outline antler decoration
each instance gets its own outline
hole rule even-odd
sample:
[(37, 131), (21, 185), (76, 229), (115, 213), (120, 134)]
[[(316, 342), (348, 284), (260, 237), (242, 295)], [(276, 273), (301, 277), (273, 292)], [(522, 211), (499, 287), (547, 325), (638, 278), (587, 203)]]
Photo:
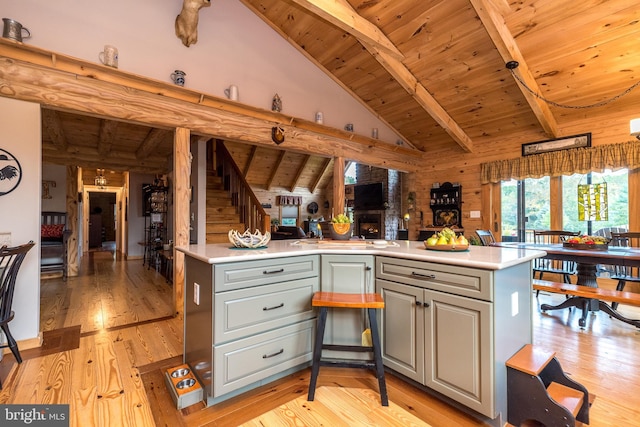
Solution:
[(202, 7), (209, 7), (211, 4), (210, 0), (183, 0), (183, 6), (181, 12), (177, 17), (175, 23), (175, 32), (177, 37), (180, 38), (183, 44), (188, 47), (192, 44), (197, 43), (197, 29), (199, 16), (198, 13)]

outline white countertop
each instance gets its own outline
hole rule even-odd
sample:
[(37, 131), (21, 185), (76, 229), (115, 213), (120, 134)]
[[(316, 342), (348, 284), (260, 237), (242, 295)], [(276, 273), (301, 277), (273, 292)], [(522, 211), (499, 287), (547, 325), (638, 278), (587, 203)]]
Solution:
[(368, 254), (389, 256), (393, 257), (491, 270), (499, 270), (525, 262), (546, 255), (545, 251), (481, 246), (470, 246), (468, 251), (460, 252), (449, 252), (426, 250), (422, 241), (390, 241), (386, 247), (378, 247), (368, 243), (354, 242), (353, 246), (341, 242), (334, 245), (326, 242), (320, 244), (314, 239), (307, 240), (281, 240), (271, 241), (265, 249), (236, 249), (229, 243), (177, 246), (176, 250), (194, 258), (210, 264), (255, 260), (313, 254)]

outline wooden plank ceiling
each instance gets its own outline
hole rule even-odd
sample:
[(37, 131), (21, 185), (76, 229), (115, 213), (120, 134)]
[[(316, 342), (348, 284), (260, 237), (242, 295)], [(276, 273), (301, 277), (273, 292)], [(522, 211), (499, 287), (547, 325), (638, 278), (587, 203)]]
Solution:
[[(562, 136), (562, 125), (586, 116), (597, 109), (563, 108), (543, 101), (519, 84), (504, 64), (515, 59), (520, 65), (512, 72), (537, 93), (557, 103), (577, 107), (601, 103), (622, 94), (640, 80), (640, 57), (637, 53), (640, 36), (640, 10), (635, 2), (624, 0), (393, 0), (240, 0), (249, 8), (397, 132), (408, 145), (424, 152), (447, 150), (473, 152), (477, 140), (486, 141), (502, 134), (536, 130), (542, 139)], [(70, 159), (84, 167), (162, 173), (170, 167), (172, 132), (58, 112), (47, 112), (43, 115), (44, 161), (68, 164)], [(300, 186), (310, 189), (321, 184), (329, 161), (320, 157), (236, 144), (233, 151), (241, 158), (250, 182), (259, 180), (264, 187), (294, 188)], [(635, 90), (601, 107), (613, 111), (622, 111), (640, 103), (640, 90)]]

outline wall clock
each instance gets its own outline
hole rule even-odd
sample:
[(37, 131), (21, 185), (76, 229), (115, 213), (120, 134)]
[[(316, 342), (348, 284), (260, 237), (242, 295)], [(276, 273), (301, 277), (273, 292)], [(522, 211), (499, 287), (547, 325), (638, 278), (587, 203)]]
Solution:
[(7, 194), (17, 188), (22, 178), (22, 170), (20, 164), (16, 158), (6, 150), (0, 149), (0, 196)]
[(316, 202), (312, 202), (308, 204), (307, 209), (308, 213), (312, 214), (316, 214), (318, 211), (318, 205)]

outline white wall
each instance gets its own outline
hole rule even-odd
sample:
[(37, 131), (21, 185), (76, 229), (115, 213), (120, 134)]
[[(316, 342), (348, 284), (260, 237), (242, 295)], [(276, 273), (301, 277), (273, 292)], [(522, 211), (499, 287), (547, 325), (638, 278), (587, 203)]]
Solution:
[(42, 211), (47, 211), (66, 212), (66, 166), (49, 164), (42, 166), (42, 180), (53, 181), (49, 185), (49, 199), (42, 199), (41, 204)]
[(198, 42), (187, 49), (175, 35), (174, 23), (183, 1), (125, 0), (95, 1), (60, 0), (47, 2), (39, 0), (0, 0), (3, 16), (15, 19), (30, 30), (33, 37), (24, 41), (29, 44), (98, 63), (98, 54), (106, 44), (117, 46), (119, 53), (119, 69), (171, 83), (170, 75), (176, 68), (186, 72), (186, 87), (224, 98), (224, 89), (231, 84), (239, 86), (239, 102), (270, 110), (273, 95), (278, 92), (283, 104), (283, 113), (313, 121), (316, 111), (323, 111), (325, 125), (342, 129), (346, 123), (353, 123), (355, 132), (370, 137), (373, 126), (379, 128), (379, 138), (394, 143), (399, 137), (260, 19), (238, 1), (228, 0), (213, 0), (211, 7), (199, 10)]
[(41, 165), (41, 129), (39, 105), (0, 97), (0, 147), (17, 158), (22, 168), (22, 178), (17, 188), (10, 193), (0, 196), (0, 232), (11, 232), (11, 245), (15, 246), (32, 240), (37, 243), (27, 254), (18, 275), (13, 303), (14, 319), (9, 326), (15, 339), (20, 340), (37, 337), (39, 330), (40, 285), (39, 272), (40, 259)]

